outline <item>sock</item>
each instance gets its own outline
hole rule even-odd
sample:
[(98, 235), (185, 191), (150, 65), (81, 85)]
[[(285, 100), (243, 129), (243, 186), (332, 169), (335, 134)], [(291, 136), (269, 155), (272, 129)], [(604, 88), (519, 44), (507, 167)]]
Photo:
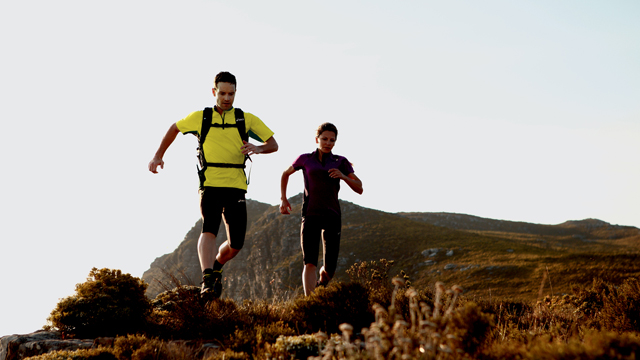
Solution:
[(212, 274), (213, 274), (213, 272), (214, 270), (210, 268), (208, 268), (203, 271), (203, 275)]
[(217, 259), (216, 259), (213, 266), (213, 271), (218, 271), (222, 270), (223, 264), (219, 263)]

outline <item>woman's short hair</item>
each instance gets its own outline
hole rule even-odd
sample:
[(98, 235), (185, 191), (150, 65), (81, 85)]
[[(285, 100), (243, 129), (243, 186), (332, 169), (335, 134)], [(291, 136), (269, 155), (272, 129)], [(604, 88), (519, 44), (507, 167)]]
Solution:
[(338, 135), (338, 131), (336, 127), (336, 126), (331, 123), (327, 122), (325, 122), (318, 127), (316, 133), (316, 137), (318, 137), (325, 131), (331, 131), (335, 133), (336, 139)]

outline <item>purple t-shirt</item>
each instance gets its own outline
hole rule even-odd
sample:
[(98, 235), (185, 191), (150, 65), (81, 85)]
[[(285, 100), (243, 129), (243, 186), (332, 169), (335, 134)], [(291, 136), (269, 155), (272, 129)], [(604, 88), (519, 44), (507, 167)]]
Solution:
[(312, 153), (302, 154), (296, 159), (292, 165), (295, 170), (303, 169), (305, 191), (302, 212), (302, 216), (315, 215), (341, 215), (340, 206), (338, 200), (338, 194), (340, 187), (340, 179), (331, 178), (328, 171), (334, 168), (338, 168), (343, 174), (348, 175), (354, 173), (351, 163), (344, 157), (330, 153), (323, 155), (322, 163), (318, 158), (317, 150)]

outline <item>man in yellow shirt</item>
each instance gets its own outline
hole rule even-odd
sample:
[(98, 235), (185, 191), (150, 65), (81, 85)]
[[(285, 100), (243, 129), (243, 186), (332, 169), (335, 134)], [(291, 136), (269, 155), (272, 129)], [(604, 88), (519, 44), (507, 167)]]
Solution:
[[(227, 72), (222, 72), (216, 75), (212, 92), (217, 101), (211, 116), (211, 127), (201, 143), (206, 164), (201, 172), (200, 205), (203, 227), (198, 243), (198, 252), (201, 268), (203, 272), (202, 296), (210, 294), (216, 298), (220, 297), (222, 290), (222, 265), (235, 257), (244, 245), (247, 218), (245, 197), (247, 183), (243, 165), (246, 155), (273, 153), (278, 150), (278, 145), (271, 130), (255, 115), (244, 112), (245, 131), (253, 138), (264, 144), (255, 145), (243, 140), (240, 135), (236, 121), (237, 109), (233, 108), (237, 85), (235, 76)], [(162, 159), (166, 151), (180, 132), (184, 134), (192, 133), (200, 138), (203, 119), (203, 110), (191, 113), (171, 126), (163, 138), (157, 151), (148, 166), (151, 173), (157, 173), (157, 166), (163, 167), (164, 163)], [(216, 236), (223, 216), (227, 231), (227, 240), (219, 248), (215, 256)]]

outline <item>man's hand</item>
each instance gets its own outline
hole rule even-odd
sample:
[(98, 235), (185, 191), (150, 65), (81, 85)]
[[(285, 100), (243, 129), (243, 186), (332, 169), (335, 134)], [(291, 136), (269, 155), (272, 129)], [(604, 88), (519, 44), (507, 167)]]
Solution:
[(155, 174), (158, 173), (157, 168), (159, 165), (163, 170), (164, 162), (162, 159), (159, 159), (154, 157), (149, 163), (148, 165), (149, 171)]
[(263, 151), (261, 146), (257, 146), (243, 140), (243, 146), (241, 146), (241, 152), (245, 155), (261, 154)]
[(291, 208), (291, 206), (287, 199), (283, 199), (280, 206), (280, 210), (281, 214), (287, 215), (290, 214)]
[(178, 133), (180, 132), (175, 122), (170, 127), (165, 135), (162, 140), (160, 145), (153, 158), (149, 163), (148, 166), (149, 171), (155, 174), (157, 173), (157, 167), (160, 166), (163, 170), (164, 162), (162, 159), (166, 151), (175, 139)]

